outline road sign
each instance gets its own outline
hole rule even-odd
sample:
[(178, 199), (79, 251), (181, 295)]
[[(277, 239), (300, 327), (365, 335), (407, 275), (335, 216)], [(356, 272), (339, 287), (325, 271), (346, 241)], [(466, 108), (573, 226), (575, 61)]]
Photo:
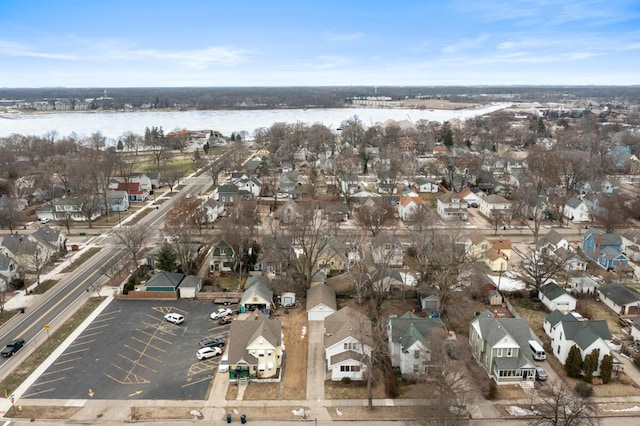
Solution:
[(14, 404), (15, 403), (15, 399), (13, 396), (11, 399), (11, 403)]
[(51, 329), (50, 328), (50, 326), (48, 323), (44, 325), (44, 329), (47, 330)]

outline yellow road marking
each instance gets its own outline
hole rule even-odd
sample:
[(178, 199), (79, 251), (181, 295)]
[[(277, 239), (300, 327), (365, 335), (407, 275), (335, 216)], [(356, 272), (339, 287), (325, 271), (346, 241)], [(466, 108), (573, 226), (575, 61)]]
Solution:
[(86, 348), (82, 349), (74, 351), (69, 352), (65, 352), (65, 354), (70, 355), (82, 352), (88, 351), (91, 348)]
[(63, 376), (63, 377), (58, 378), (42, 382), (37, 382), (32, 385), (33, 386), (41, 386), (45, 384), (51, 383), (66, 379), (67, 378)]
[[(158, 329), (153, 332), (155, 333), (149, 333), (139, 329), (135, 331), (137, 331), (141, 333), (150, 337), (149, 341), (156, 339), (168, 344), (172, 344), (170, 341), (156, 335), (160, 330)], [(175, 336), (175, 334), (171, 334), (174, 336)]]
[[(166, 351), (160, 348), (153, 345), (149, 345), (150, 348), (154, 349), (159, 352), (166, 353)], [(135, 348), (126, 344), (125, 343), (125, 347), (135, 352), (142, 353), (142, 352)], [(146, 344), (144, 341), (140, 340), (141, 339), (132, 338), (133, 340), (142, 344)], [(148, 355), (146, 355), (150, 357), (152, 356)]]
[(62, 361), (57, 361), (52, 364), (54, 365), (64, 364), (67, 363), (77, 361), (82, 359), (82, 357), (77, 357), (75, 358), (74, 358)]
[(205, 381), (211, 380), (214, 376), (212, 375), (209, 376), (199, 380), (193, 381), (189, 383), (187, 383), (181, 386), (183, 388), (185, 388), (192, 385), (204, 382)]
[(49, 389), (33, 393), (24, 395), (23, 394), (22, 398), (27, 398), (32, 397), (46, 393), (50, 392), (55, 391), (56, 388), (53, 388)]
[(59, 369), (54, 371), (50, 371), (42, 374), (41, 377), (44, 376), (52, 374), (57, 374), (61, 372), (71, 370), (75, 368), (73, 367), (67, 367), (65, 368)]
[(97, 341), (94, 339), (92, 340), (82, 342), (74, 343), (68, 346), (70, 348), (76, 346), (84, 345), (89, 344)]
[[(138, 361), (138, 365), (149, 370), (153, 372), (157, 372), (158, 371), (151, 368), (152, 367), (147, 367), (146, 365), (139, 362)], [(119, 356), (133, 363), (135, 362), (135, 361), (121, 354), (119, 354)]]

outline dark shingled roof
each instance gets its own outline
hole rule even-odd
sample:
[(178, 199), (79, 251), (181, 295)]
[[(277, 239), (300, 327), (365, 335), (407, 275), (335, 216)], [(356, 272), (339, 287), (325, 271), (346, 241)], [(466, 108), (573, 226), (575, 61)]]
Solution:
[(570, 295), (564, 289), (557, 285), (557, 283), (551, 281), (547, 283), (540, 287), (540, 292), (544, 295), (550, 300), (552, 301), (564, 295)]
[(616, 304), (620, 306), (625, 305), (632, 303), (640, 302), (640, 295), (637, 291), (626, 286), (621, 283), (617, 282), (608, 285), (600, 286), (598, 290), (601, 294), (604, 294), (607, 298), (612, 300)]

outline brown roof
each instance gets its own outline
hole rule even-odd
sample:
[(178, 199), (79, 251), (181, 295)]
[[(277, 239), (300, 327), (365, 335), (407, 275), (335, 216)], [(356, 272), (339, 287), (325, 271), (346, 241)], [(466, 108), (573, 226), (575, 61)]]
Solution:
[(229, 349), (228, 354), (229, 364), (234, 365), (242, 361), (250, 365), (257, 365), (257, 358), (247, 352), (247, 346), (261, 336), (274, 347), (281, 346), (282, 321), (271, 320), (257, 311), (245, 320), (237, 320), (232, 322), (229, 337), (229, 341), (228, 345)]
[(324, 321), (325, 325), (325, 348), (332, 346), (350, 336), (364, 344), (371, 346), (371, 323), (368, 317), (357, 311), (349, 307), (345, 307), (326, 317)]
[(419, 197), (403, 196), (400, 200), (400, 204), (404, 207), (405, 207), (413, 201), (414, 202), (418, 205), (421, 205), (423, 200)]
[(307, 303), (306, 305), (307, 311), (318, 305), (323, 304), (332, 309), (337, 310), (336, 294), (334, 290), (330, 287), (325, 284), (320, 284), (310, 288), (307, 292)]
[(475, 245), (479, 244), (482, 242), (486, 240), (486, 238), (482, 232), (478, 230), (473, 230), (470, 234), (468, 238)]
[(511, 250), (512, 247), (511, 242), (509, 239), (501, 239), (493, 241), (493, 247), (497, 250)]

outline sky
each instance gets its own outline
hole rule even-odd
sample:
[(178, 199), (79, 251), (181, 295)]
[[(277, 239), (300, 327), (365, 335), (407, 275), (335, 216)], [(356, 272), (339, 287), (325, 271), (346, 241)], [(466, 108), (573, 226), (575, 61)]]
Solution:
[(171, 0), (0, 0), (0, 87), (142, 87), (331, 86), (552, 85), (640, 85), (640, 1), (636, 0), (437, 0), (325, 0), (319, 1)]

